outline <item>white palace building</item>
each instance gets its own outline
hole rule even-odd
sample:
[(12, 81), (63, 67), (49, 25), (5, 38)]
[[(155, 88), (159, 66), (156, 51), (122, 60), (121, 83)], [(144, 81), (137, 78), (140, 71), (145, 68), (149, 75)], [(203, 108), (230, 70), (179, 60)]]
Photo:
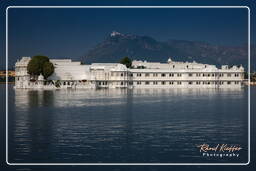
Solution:
[(167, 63), (141, 61), (133, 60), (131, 68), (127, 68), (125, 65), (117, 63), (93, 63), (89, 65), (85, 65), (80, 62), (75, 62), (70, 59), (49, 59), (54, 65), (55, 69), (53, 74), (45, 81), (41, 74), (36, 80), (33, 80), (27, 72), (27, 66), (31, 58), (29, 57), (22, 57), (21, 60), (17, 61), (15, 65), (15, 88), (42, 88), (46, 89), (65, 88), (238, 88), (242, 87), (242, 83), (244, 78), (244, 68), (241, 66), (234, 66), (230, 67), (226, 65), (222, 65), (220, 69), (214, 65), (204, 64), (193, 62), (178, 62), (172, 61), (169, 57)]

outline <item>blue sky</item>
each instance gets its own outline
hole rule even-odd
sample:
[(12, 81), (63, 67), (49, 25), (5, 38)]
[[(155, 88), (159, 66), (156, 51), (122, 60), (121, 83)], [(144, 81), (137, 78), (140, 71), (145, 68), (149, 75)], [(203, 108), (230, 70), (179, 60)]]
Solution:
[[(150, 36), (160, 41), (164, 41), (171, 39), (202, 41), (217, 45), (238, 46), (246, 44), (248, 39), (247, 34), (248, 29), (247, 24), (248, 11), (246, 8), (226, 9), (197, 9), (157, 9), (153, 8), (147, 9), (91, 9), (87, 8), (75, 9), (50, 9), (12, 8), (8, 10), (9, 34), (9, 62), (11, 67), (20, 56), (31, 56), (39, 54), (46, 55), (52, 58), (56, 57), (59, 58), (64, 57), (78, 59), (85, 55), (87, 51), (101, 41), (114, 30), (125, 33)], [(54, 5), (164, 5), (153, 3), (156, 1), (148, 1), (144, 4), (122, 2), (121, 4), (116, 1), (108, 1), (108, 4), (95, 3), (91, 3), (85, 4), (84, 1), (75, 1), (81, 3), (71, 4), (66, 1), (50, 1), (46, 0), (35, 3), (30, 1), (23, 1), (33, 5), (52, 5), (52, 2), (56, 2)], [(195, 1), (199, 6), (199, 2), (203, 5), (210, 5), (212, 1)], [(3, 53), (4, 42), (1, 40), (1, 56), (5, 56)], [(191, 5), (189, 4), (180, 4), (175, 1), (171, 1), (176, 3), (172, 5)], [(18, 4), (8, 4), (9, 5), (26, 5), (26, 3)], [(241, 1), (232, 1), (235, 3), (230, 5), (235, 5)], [(255, 45), (255, 39), (251, 40)], [(229, 5), (222, 3), (219, 5)], [(164, 4), (168, 6), (173, 4)]]

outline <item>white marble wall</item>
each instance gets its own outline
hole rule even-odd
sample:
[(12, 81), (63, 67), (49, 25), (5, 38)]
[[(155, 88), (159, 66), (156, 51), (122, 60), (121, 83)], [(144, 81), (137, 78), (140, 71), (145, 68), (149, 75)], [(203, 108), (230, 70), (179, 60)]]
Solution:
[[(244, 69), (241, 67), (236, 67), (228, 68), (228, 66), (224, 66), (220, 69), (213, 65), (201, 64), (194, 62), (190, 63), (186, 62), (174, 62), (168, 59), (169, 63), (159, 63), (155, 62), (153, 63), (142, 61), (133, 61), (133, 69), (127, 69), (124, 65), (116, 63), (96, 63), (89, 65), (83, 65), (79, 62), (75, 62), (69, 59), (53, 59), (50, 61), (54, 64), (55, 72), (47, 79), (55, 82), (59, 80), (61, 85), (60, 88), (118, 88), (126, 87), (135, 88), (202, 88), (212, 88), (241, 87), (242, 85)], [(29, 57), (24, 57), (16, 63), (15, 68), (16, 72), (15, 87), (18, 88), (57, 88), (53, 85), (43, 86), (36, 81), (35, 83), (30, 82), (30, 77), (27, 73), (27, 65), (30, 59)], [(135, 68), (143, 66), (146, 69), (141, 69)]]

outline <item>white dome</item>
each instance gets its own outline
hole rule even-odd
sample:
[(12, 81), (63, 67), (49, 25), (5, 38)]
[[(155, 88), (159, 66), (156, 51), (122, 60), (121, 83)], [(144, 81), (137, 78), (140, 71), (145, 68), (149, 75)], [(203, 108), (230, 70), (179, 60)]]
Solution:
[(118, 64), (116, 68), (117, 70), (122, 71), (127, 71), (127, 67), (126, 66), (122, 64)]
[(126, 66), (122, 64), (118, 64), (117, 66), (111, 69), (111, 71), (127, 71), (127, 67)]
[(171, 63), (172, 61), (170, 57), (169, 57), (167, 61), (167, 63)]
[(39, 82), (40, 81), (44, 80), (44, 78), (42, 74), (40, 74), (38, 78)]

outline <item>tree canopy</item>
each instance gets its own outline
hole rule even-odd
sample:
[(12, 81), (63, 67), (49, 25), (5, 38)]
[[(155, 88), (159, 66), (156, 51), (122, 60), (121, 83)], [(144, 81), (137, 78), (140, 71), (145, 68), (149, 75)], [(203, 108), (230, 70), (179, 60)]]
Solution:
[(131, 68), (132, 64), (132, 60), (128, 57), (125, 57), (121, 59), (120, 63), (126, 65), (127, 68)]
[(48, 78), (49, 76), (53, 74), (54, 70), (54, 67), (52, 63), (50, 62), (45, 62), (43, 65), (43, 70), (42, 75), (43, 73), (44, 78)]
[(33, 56), (29, 63), (28, 64), (27, 68), (28, 72), (28, 74), (35, 76), (37, 76), (41, 74), (45, 77), (43, 78), (48, 78), (54, 71), (54, 67), (52, 63), (50, 62), (48, 57), (44, 56)]

